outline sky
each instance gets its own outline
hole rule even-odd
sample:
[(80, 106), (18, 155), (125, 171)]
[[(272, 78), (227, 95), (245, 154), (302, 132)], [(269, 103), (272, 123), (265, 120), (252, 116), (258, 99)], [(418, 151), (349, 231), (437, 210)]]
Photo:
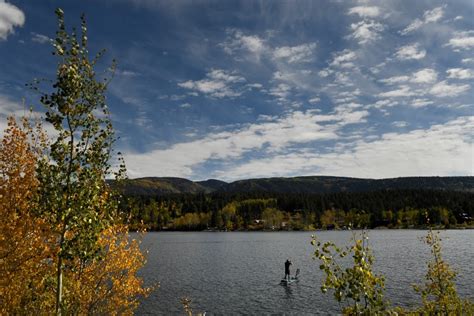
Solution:
[(118, 138), (115, 148), (124, 154), (129, 177), (170, 176), (199, 180), (214, 178), (230, 181), (247, 178), (316, 175), (380, 178), (408, 176), (474, 176), (474, 2), (470, 0), (444, 1), (429, 0), (359, 1), (195, 1), (115, 0), (53, 1), (0, 0), (0, 128), (4, 130), (8, 114), (22, 115), (31, 105), (38, 114), (44, 112), (37, 95), (24, 86), (35, 78), (54, 78), (57, 61), (51, 54), (57, 23), (53, 10), (60, 5), (64, 11), (67, 27), (79, 26), (81, 13), (86, 15), (90, 48), (93, 53), (106, 48), (106, 53), (98, 68), (103, 70), (116, 58), (118, 67), (107, 92), (107, 99)]

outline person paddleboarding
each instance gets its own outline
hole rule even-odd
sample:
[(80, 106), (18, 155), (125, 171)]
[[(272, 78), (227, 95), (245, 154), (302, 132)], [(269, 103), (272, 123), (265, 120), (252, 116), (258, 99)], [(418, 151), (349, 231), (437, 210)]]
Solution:
[(292, 264), (290, 260), (288, 258), (285, 263), (285, 279), (290, 280), (290, 265)]

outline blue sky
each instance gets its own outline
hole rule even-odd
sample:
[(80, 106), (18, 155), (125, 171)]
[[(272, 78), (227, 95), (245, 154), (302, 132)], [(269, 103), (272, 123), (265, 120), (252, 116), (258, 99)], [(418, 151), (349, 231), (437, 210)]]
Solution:
[(117, 58), (118, 69), (108, 91), (108, 101), (118, 135), (117, 149), (124, 153), (130, 177), (155, 176), (176, 176), (197, 179), (217, 178), (227, 180), (272, 176), (327, 175), (378, 178), (405, 176), (474, 175), (474, 98), (474, 4), (472, 0), (440, 1), (158, 1), (147, 0), (42, 1), (0, 0), (0, 127), (5, 127), (5, 117), (10, 114), (21, 115), (26, 107), (32, 104), (39, 113), (38, 97), (24, 88), (34, 78), (53, 78), (56, 64), (49, 41), (57, 30), (54, 10), (60, 3), (65, 12), (67, 26), (78, 26), (80, 13), (86, 13), (91, 52), (107, 49), (102, 68)]

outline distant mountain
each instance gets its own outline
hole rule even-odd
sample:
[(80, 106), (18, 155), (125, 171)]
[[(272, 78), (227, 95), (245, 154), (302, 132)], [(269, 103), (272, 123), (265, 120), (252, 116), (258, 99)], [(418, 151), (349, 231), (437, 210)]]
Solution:
[(381, 190), (410, 189), (417, 189), (474, 192), (474, 177), (407, 177), (384, 179), (368, 179), (325, 176), (304, 176), (306, 177), (274, 178), (266, 178), (241, 180), (229, 183), (213, 179), (194, 182), (188, 179), (168, 177), (154, 177), (140, 178), (127, 180), (124, 191), (126, 194), (143, 195), (161, 195), (187, 193), (195, 194), (200, 193), (223, 192), (231, 193), (256, 192), (283, 193), (325, 193), (348, 192), (367, 192)]
[(210, 179), (208, 180), (195, 182), (198, 184), (212, 191), (216, 191), (221, 189), (225, 186), (229, 184), (228, 183), (220, 180), (214, 179)]
[(124, 194), (143, 195), (162, 195), (182, 193), (208, 193), (215, 190), (202, 185), (198, 183), (183, 178), (165, 177), (148, 177), (144, 178), (131, 179), (127, 180), (124, 186)]
[(364, 192), (380, 190), (401, 189), (419, 189), (436, 190), (459, 191), (469, 191), (474, 192), (474, 177), (411, 177), (380, 179), (367, 179), (340, 177), (322, 176), (308, 176), (306, 177), (278, 178), (269, 178), (242, 180), (233, 182), (224, 187), (223, 190), (229, 192), (253, 192), (251, 191), (282, 193), (324, 193), (347, 192)]

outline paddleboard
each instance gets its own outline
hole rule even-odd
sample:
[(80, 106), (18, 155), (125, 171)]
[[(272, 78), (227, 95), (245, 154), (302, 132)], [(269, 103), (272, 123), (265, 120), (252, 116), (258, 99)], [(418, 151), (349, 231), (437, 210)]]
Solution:
[(285, 279), (281, 279), (281, 280), (280, 284), (283, 285), (289, 285), (291, 284), (299, 281), (298, 278), (295, 278), (293, 277), (289, 280)]
[(300, 270), (298, 269), (297, 268), (295, 276), (290, 277), (290, 279), (285, 278), (281, 279), (280, 285), (289, 285), (295, 283), (299, 281), (299, 276)]

